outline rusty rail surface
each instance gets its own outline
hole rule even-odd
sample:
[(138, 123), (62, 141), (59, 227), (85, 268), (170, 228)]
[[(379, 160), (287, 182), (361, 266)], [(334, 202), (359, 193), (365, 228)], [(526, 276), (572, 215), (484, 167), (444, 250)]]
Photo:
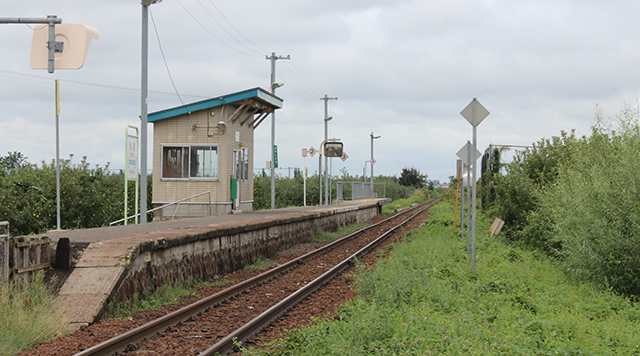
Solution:
[(385, 239), (394, 231), (402, 226), (437, 202), (438, 198), (399, 213), (374, 224), (366, 227), (313, 251), (256, 276), (166, 315), (101, 343), (76, 354), (74, 356), (94, 356), (111, 355), (116, 352), (124, 350), (128, 345), (133, 344), (151, 336), (171, 326), (204, 312), (209, 308), (213, 307), (250, 289), (292, 269), (304, 262), (323, 254), (369, 230), (374, 228), (402, 215), (412, 215), (407, 219), (388, 231), (365, 247), (342, 262), (323, 275), (297, 291), (217, 343), (200, 355), (210, 355), (227, 352), (234, 346), (233, 341), (237, 340), (242, 342), (261, 330), (279, 317), (287, 310), (350, 266), (356, 258), (367, 252)]

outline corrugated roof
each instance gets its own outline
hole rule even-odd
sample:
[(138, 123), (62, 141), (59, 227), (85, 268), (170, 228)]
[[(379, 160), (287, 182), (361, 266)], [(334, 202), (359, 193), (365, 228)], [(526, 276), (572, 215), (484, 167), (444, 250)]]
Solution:
[(248, 99), (254, 99), (270, 107), (275, 110), (282, 107), (283, 99), (276, 96), (259, 87), (246, 90), (196, 102), (154, 112), (148, 114), (148, 122), (152, 122), (174, 117), (192, 112), (209, 109), (223, 105)]

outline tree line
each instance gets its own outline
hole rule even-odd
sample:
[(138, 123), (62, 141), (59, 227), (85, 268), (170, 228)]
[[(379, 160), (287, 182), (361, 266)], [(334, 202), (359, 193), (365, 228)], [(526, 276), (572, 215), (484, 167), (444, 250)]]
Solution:
[[(5, 156), (0, 156), (0, 221), (10, 221), (11, 236), (16, 236), (42, 233), (56, 228), (56, 173), (55, 162), (43, 162), (39, 165), (28, 162), (26, 157), (20, 152), (10, 152)], [(76, 164), (71, 156), (60, 161), (61, 219), (61, 229), (75, 229), (107, 226), (110, 222), (120, 219), (124, 216), (124, 174), (121, 170), (117, 171), (110, 170), (108, 165), (91, 167), (85, 156)], [(386, 196), (395, 200), (409, 197), (415, 189), (433, 186), (426, 175), (414, 168), (404, 168), (399, 177), (378, 175), (375, 179), (375, 183), (386, 183)], [(278, 176), (276, 180), (276, 208), (302, 206), (304, 201), (303, 190), (303, 176), (297, 169), (293, 178)], [(264, 171), (254, 175), (254, 210), (270, 209), (270, 177)], [(318, 174), (307, 177), (307, 205), (317, 205), (319, 200)], [(336, 200), (336, 181), (359, 181), (343, 169), (340, 176), (332, 176), (331, 191), (332, 200)], [(136, 207), (134, 185), (128, 184), (128, 216), (132, 216)], [(148, 195), (147, 207), (152, 207), (152, 176), (149, 174), (147, 183)], [(383, 192), (381, 188), (376, 187), (376, 191), (381, 197)], [(148, 221), (152, 221), (153, 215), (149, 214)]]

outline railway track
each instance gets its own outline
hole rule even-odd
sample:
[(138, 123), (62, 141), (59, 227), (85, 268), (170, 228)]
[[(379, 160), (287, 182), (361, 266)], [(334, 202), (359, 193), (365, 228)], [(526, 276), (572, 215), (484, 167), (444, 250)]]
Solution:
[(76, 356), (126, 354), (144, 355), (146, 350), (151, 354), (180, 354), (207, 355), (222, 354), (232, 351), (235, 345), (248, 339), (276, 320), (288, 310), (353, 265), (357, 259), (370, 252), (381, 242), (436, 202), (435, 200), (401, 212), (384, 220), (360, 230), (270, 270), (129, 331), (101, 343), (76, 354)]

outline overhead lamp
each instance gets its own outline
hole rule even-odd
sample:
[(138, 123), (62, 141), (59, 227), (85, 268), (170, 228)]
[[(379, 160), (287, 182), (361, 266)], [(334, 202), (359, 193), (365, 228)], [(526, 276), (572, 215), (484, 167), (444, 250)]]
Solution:
[(149, 6), (153, 4), (156, 4), (162, 1), (163, 0), (142, 0), (142, 5), (147, 6)]
[(325, 120), (325, 121), (329, 121), (333, 119), (333, 118), (331, 115), (329, 118), (328, 116)]
[(272, 85), (272, 89), (274, 90), (280, 87), (284, 86), (284, 83), (273, 83)]

